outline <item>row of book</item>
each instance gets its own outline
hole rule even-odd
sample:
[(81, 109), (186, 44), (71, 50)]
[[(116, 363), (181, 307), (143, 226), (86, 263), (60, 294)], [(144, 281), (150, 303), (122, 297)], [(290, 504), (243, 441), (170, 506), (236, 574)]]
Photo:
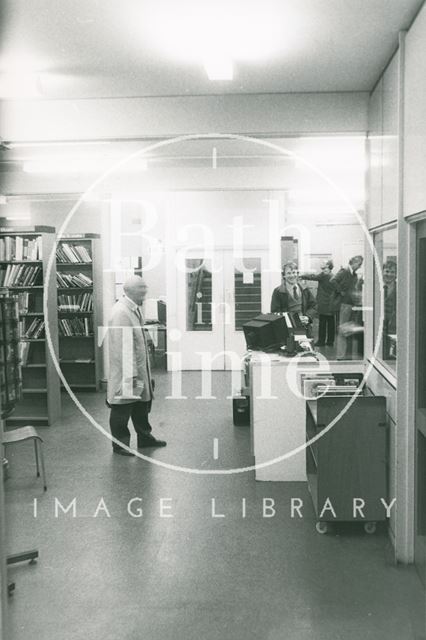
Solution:
[(30, 324), (25, 328), (25, 321), (21, 321), (21, 335), (23, 339), (36, 339), (44, 337), (44, 333), (45, 325), (44, 320), (40, 318), (34, 318)]
[(82, 287), (90, 287), (94, 284), (91, 278), (82, 273), (70, 274), (57, 272), (57, 280), (58, 286), (63, 288)]
[(92, 259), (90, 254), (85, 246), (81, 245), (72, 244), (66, 243), (61, 243), (57, 248), (56, 253), (57, 261), (61, 263), (91, 263)]
[(62, 294), (58, 295), (58, 307), (59, 311), (70, 312), (93, 312), (93, 296), (91, 292), (85, 292), (87, 293), (73, 294)]
[(38, 260), (42, 260), (42, 250), (41, 237), (31, 238), (19, 236), (5, 236), (0, 238), (0, 261)]
[(8, 287), (27, 286), (32, 286), (39, 283), (41, 273), (41, 266), (31, 266), (23, 264), (9, 264), (6, 269), (0, 269), (0, 286)]
[(59, 319), (59, 331), (60, 335), (65, 336), (93, 336), (93, 325), (92, 318), (74, 318), (70, 319)]

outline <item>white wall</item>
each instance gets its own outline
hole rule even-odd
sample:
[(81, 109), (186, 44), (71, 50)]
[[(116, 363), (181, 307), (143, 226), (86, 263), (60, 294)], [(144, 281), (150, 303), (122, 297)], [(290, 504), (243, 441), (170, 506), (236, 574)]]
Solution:
[[(397, 223), (399, 215), (399, 148), (400, 142), (399, 113), (400, 80), (399, 76), (400, 50), (391, 59), (383, 75), (379, 80), (370, 98), (368, 132), (368, 148), (369, 162), (367, 208), (367, 224), (370, 229), (393, 222)], [(397, 396), (395, 375), (380, 367), (380, 370), (372, 369), (367, 384), (376, 395), (385, 395), (387, 402), (389, 437), (388, 461), (389, 477), (389, 500), (397, 497), (398, 471), (398, 462), (400, 454), (398, 445), (396, 424), (397, 420)], [(365, 287), (365, 305), (371, 307), (373, 303), (374, 281), (376, 270), (371, 252), (366, 251), (367, 257)], [(365, 351), (369, 359), (373, 351), (375, 336), (373, 332), (373, 314), (369, 314), (367, 322), (365, 340)], [(397, 527), (397, 511), (393, 508), (389, 524), (391, 537), (395, 542)], [(396, 543), (396, 554), (400, 554), (399, 546), (402, 542), (398, 539)]]
[(392, 221), (396, 221), (398, 217), (399, 193), (399, 62), (399, 50), (391, 60), (385, 72), (377, 84), (375, 89), (370, 98), (368, 114), (368, 126), (369, 172), (368, 215), (368, 227), (372, 228)]
[(426, 3), (407, 34), (405, 41), (404, 113), (404, 216), (426, 211), (426, 54)]
[[(398, 316), (397, 321), (398, 331), (397, 392), (387, 380), (397, 383), (395, 377), (381, 369), (373, 374), (370, 382), (374, 391), (387, 396), (390, 419), (390, 495), (397, 498), (397, 511), (391, 521), (391, 531), (395, 536), (396, 559), (403, 562), (412, 562), (414, 557), (415, 469), (415, 346), (416, 339), (415, 314), (416, 261), (415, 242), (415, 227), (406, 221), (405, 217), (426, 211), (426, 3), (408, 32), (401, 35), (400, 48), (377, 85), (369, 104), (370, 160), (368, 210), (368, 223), (370, 228), (392, 222), (397, 223), (398, 235)], [(373, 271), (371, 263), (368, 268), (367, 288), (367, 305), (373, 302)], [(372, 332), (370, 326), (367, 338), (368, 349), (372, 347)]]
[(366, 131), (368, 94), (360, 92), (350, 93), (327, 93), (236, 95), (153, 98), (138, 98), (93, 100), (46, 100), (3, 101), (0, 113), (0, 133), (2, 138), (9, 141), (70, 140), (152, 137), (170, 137), (191, 133), (233, 133), (253, 135), (277, 135), (303, 133), (325, 133), (362, 132)]

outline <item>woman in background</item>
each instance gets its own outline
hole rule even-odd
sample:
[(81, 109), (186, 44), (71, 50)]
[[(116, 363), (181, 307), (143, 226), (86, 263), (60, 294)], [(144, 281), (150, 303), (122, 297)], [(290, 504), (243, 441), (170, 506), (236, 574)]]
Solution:
[(336, 312), (334, 300), (335, 300), (335, 289), (331, 281), (334, 265), (332, 260), (328, 260), (323, 262), (319, 273), (305, 273), (300, 276), (302, 279), (314, 281), (318, 281), (317, 298), (317, 305), (319, 317), (319, 331), (318, 340), (315, 346), (333, 346), (335, 338), (336, 324)]

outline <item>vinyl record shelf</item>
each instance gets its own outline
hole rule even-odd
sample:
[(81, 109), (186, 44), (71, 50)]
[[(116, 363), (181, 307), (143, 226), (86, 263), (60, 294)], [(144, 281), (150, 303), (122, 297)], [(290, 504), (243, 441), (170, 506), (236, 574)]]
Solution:
[(44, 316), (43, 307), (47, 267), (50, 254), (54, 250), (55, 236), (55, 227), (39, 225), (38, 226), (21, 228), (4, 227), (0, 228), (0, 286), (8, 288), (10, 294), (18, 299), (18, 307), (20, 330), (20, 353), (22, 372), (22, 397), (16, 404), (14, 413), (7, 418), (7, 425), (20, 425), (31, 424), (35, 426), (52, 424), (60, 417), (60, 390), (59, 379), (46, 338), (45, 327), (48, 322), (54, 352), (58, 357), (58, 321), (56, 299), (55, 267), (54, 263), (46, 289), (48, 313)]
[(72, 390), (98, 391), (100, 382), (100, 350), (97, 344), (97, 331), (100, 306), (100, 293), (96, 284), (102, 281), (102, 272), (100, 266), (100, 235), (88, 234), (62, 236), (57, 242), (56, 262), (57, 276), (57, 295), (59, 334), (59, 354), (61, 371)]

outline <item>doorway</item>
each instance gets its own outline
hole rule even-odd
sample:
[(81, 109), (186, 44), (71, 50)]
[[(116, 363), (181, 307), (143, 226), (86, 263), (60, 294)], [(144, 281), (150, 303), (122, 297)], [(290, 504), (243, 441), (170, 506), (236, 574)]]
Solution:
[[(243, 251), (241, 257), (237, 257), (231, 248), (217, 249), (206, 258), (203, 251), (192, 250), (185, 255), (185, 264), (175, 270), (175, 293), (176, 307), (175, 312), (176, 324), (168, 330), (178, 330), (179, 339), (173, 342), (173, 353), (179, 352), (180, 356), (177, 360), (182, 370), (240, 370), (241, 360), (246, 350), (243, 328), (243, 324), (260, 313), (268, 311), (273, 288), (276, 278), (269, 268), (269, 256), (266, 249), (252, 249)], [(169, 368), (176, 368), (176, 357), (173, 366), (169, 359)]]

